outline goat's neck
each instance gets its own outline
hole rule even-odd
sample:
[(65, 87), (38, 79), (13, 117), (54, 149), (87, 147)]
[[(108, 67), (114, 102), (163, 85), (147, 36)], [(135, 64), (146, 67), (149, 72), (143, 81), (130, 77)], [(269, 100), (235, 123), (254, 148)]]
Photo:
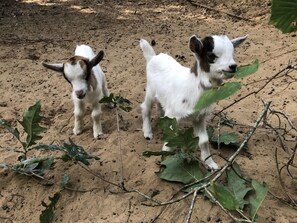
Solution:
[(201, 69), (201, 67), (199, 62), (196, 58), (194, 65), (191, 69), (191, 71), (198, 79), (199, 83), (199, 87), (200, 87), (205, 90), (208, 89), (212, 88), (213, 86), (210, 80), (209, 73), (208, 73)]

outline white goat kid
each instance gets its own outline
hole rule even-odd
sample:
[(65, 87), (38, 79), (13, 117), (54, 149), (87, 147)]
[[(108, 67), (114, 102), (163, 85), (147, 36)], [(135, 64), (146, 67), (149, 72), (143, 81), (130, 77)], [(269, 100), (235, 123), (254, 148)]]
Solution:
[(109, 92), (107, 86), (105, 76), (100, 66), (99, 67), (99, 62), (103, 59), (104, 53), (102, 50), (96, 56), (90, 47), (86, 45), (81, 45), (76, 47), (75, 55), (69, 59), (64, 63), (55, 64), (51, 64), (43, 63), (43, 66), (52, 70), (62, 73), (64, 77), (72, 86), (72, 98), (74, 105), (74, 115), (75, 119), (73, 133), (76, 135), (80, 134), (83, 130), (83, 119), (85, 112), (85, 106), (86, 102), (90, 103), (92, 107), (92, 111), (91, 115), (93, 120), (93, 134), (94, 138), (98, 138), (103, 135), (100, 116), (101, 116), (101, 107), (99, 100), (104, 96), (109, 96)]
[[(237, 67), (233, 57), (234, 48), (245, 40), (247, 36), (241, 37), (231, 40), (226, 36), (209, 36), (201, 40), (195, 36), (191, 36), (189, 43), (189, 47), (195, 57), (195, 64), (191, 69), (183, 66), (170, 56), (162, 53), (156, 55), (154, 50), (145, 39), (140, 39), (140, 45), (147, 63), (146, 69), (147, 73), (147, 83), (145, 99), (141, 106), (142, 110), (144, 138), (148, 139), (152, 139), (153, 135), (150, 119), (152, 105), (155, 101), (164, 112), (163, 114), (171, 118), (175, 118), (179, 121), (184, 118), (190, 118), (193, 123), (195, 137), (199, 136), (199, 147), (201, 151), (201, 159), (209, 169), (215, 169), (219, 168), (210, 156), (208, 137), (206, 129), (206, 122), (211, 110), (209, 107), (196, 112), (194, 108), (200, 97), (206, 89), (214, 88), (222, 84), (224, 79), (227, 79), (223, 71), (235, 72)], [(165, 143), (162, 150), (170, 150)]]

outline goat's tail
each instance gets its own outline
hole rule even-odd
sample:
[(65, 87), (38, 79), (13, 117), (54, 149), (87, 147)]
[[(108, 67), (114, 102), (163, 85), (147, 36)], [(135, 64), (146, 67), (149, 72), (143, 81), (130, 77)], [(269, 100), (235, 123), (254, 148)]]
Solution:
[(142, 49), (143, 53), (144, 56), (147, 62), (148, 63), (151, 59), (152, 57), (156, 55), (156, 54), (153, 48), (152, 47), (146, 40), (142, 39), (140, 41), (140, 48)]

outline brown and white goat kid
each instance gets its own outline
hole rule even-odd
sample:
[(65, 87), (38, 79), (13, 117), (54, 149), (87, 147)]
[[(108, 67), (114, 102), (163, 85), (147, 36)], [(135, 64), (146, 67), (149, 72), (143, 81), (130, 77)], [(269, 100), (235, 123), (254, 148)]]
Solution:
[(83, 119), (85, 112), (85, 105), (87, 102), (91, 104), (92, 108), (92, 112), (91, 114), (93, 122), (93, 134), (94, 138), (98, 138), (103, 135), (100, 116), (101, 116), (101, 107), (99, 100), (104, 96), (109, 96), (109, 92), (107, 86), (105, 76), (99, 64), (99, 62), (103, 59), (104, 53), (102, 50), (96, 56), (90, 47), (86, 45), (78, 45), (75, 51), (75, 55), (69, 59), (64, 63), (52, 64), (43, 63), (43, 66), (52, 70), (62, 73), (64, 77), (72, 86), (72, 98), (74, 105), (74, 115), (75, 119), (73, 133), (76, 135), (80, 134), (83, 130)]
[[(193, 123), (195, 137), (199, 136), (199, 146), (201, 153), (201, 159), (208, 168), (215, 169), (219, 168), (210, 156), (208, 135), (206, 129), (206, 122), (211, 110), (209, 107), (197, 112), (194, 108), (199, 99), (205, 90), (219, 86), (223, 83), (223, 80), (229, 78), (224, 75), (224, 71), (235, 72), (237, 67), (233, 57), (234, 48), (245, 40), (247, 36), (241, 37), (231, 40), (226, 35), (220, 36), (209, 36), (201, 40), (194, 36), (190, 37), (189, 46), (195, 57), (195, 62), (192, 68), (188, 68), (183, 66), (170, 56), (162, 53), (156, 55), (154, 50), (146, 40), (140, 39), (140, 45), (147, 63), (146, 69), (147, 73), (147, 82), (145, 99), (141, 106), (142, 110), (144, 138), (149, 139), (153, 137), (150, 119), (152, 103), (157, 102), (159, 108), (163, 110), (163, 114), (178, 121), (185, 118), (189, 118)], [(162, 150), (171, 150), (164, 143)]]

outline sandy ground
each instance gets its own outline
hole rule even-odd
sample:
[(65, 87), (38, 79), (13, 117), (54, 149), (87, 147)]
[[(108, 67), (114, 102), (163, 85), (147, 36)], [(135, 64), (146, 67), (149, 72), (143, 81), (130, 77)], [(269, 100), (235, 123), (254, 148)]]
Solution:
[[(202, 37), (211, 34), (226, 34), (232, 38), (247, 34), (251, 35), (244, 44), (235, 50), (235, 58), (238, 64), (247, 64), (258, 58), (262, 63), (257, 74), (244, 80), (245, 85), (240, 93), (213, 106), (216, 112), (247, 93), (258, 89), (264, 83), (262, 79), (269, 78), (287, 65), (289, 60), (296, 62), (297, 39), (296, 34), (284, 34), (268, 24), (270, 5), (268, 0), (263, 1), (249, 0), (245, 1), (223, 0), (210, 1), (204, 0), (198, 3), (219, 11), (214, 11), (192, 5), (186, 0), (171, 1), (167, 0), (158, 1), (74, 0), (1, 0), (0, 7), (0, 117), (8, 120), (15, 126), (20, 127), (16, 120), (21, 118), (22, 111), (39, 100), (42, 104), (43, 126), (49, 128), (41, 142), (47, 144), (62, 144), (70, 138), (77, 144), (83, 146), (88, 152), (100, 157), (101, 161), (92, 161), (90, 168), (110, 181), (119, 182), (123, 176), (127, 188), (137, 189), (150, 196), (154, 191), (159, 191), (156, 199), (166, 201), (179, 189), (180, 185), (162, 181), (153, 173), (159, 170), (158, 157), (146, 158), (141, 155), (144, 150), (159, 151), (162, 145), (160, 130), (155, 127), (155, 138), (150, 141), (144, 139), (140, 130), (142, 123), (139, 105), (143, 100), (145, 88), (145, 61), (138, 45), (139, 39), (156, 40), (156, 52), (166, 52), (175, 57), (183, 64), (189, 66), (193, 65), (193, 57), (188, 49), (189, 36), (196, 34)], [(166, 207), (148, 207), (141, 204), (146, 200), (136, 193), (114, 193), (119, 189), (95, 177), (76, 164), (59, 162), (44, 176), (58, 183), (64, 174), (70, 175), (70, 186), (82, 190), (95, 189), (88, 192), (80, 192), (64, 190), (56, 209), (54, 222), (84, 223), (93, 222), (110, 222), (114, 223), (133, 222), (183, 222), (188, 212), (191, 199), (189, 198)], [(90, 45), (95, 51), (104, 50), (106, 58), (100, 63), (106, 75), (110, 91), (126, 98), (133, 102), (133, 110), (128, 113), (122, 112), (121, 131), (117, 133), (116, 112), (106, 107), (103, 108), (103, 131), (108, 135), (106, 139), (98, 140), (92, 139), (91, 116), (85, 116), (86, 125), (85, 131), (79, 136), (73, 136), (72, 102), (70, 98), (71, 87), (61, 76), (42, 67), (41, 61), (60, 62), (72, 56), (75, 46), (82, 43)], [(59, 191), (59, 186), (45, 186), (43, 181), (13, 173), (7, 170), (0, 170), (0, 223), (39, 222), (39, 216), (42, 210), (41, 201), (48, 202), (48, 197)], [(297, 123), (296, 96), (297, 82), (287, 85), (291, 80), (288, 76), (271, 81), (261, 92), (245, 99), (225, 111), (229, 117), (244, 125), (252, 125), (262, 110), (262, 103), (259, 97), (272, 101), (272, 107), (284, 111)], [(239, 155), (238, 161), (245, 175), (268, 184), (270, 191), (281, 197), (285, 198), (278, 180), (274, 155), (274, 150), (280, 146), (271, 130), (259, 129), (249, 143), (249, 152), (251, 156)], [(297, 211), (268, 195), (259, 212), (260, 222), (297, 223)], [(230, 218), (218, 207), (198, 196), (191, 222), (231, 222)], [(19, 148), (15, 140), (4, 129), (0, 129), (0, 146)], [(17, 154), (0, 150), (0, 163), (17, 163)], [(296, 196), (296, 187), (290, 179), (286, 178), (286, 183), (291, 193)], [(248, 128), (238, 126), (234, 129), (244, 138)], [(279, 151), (280, 163), (288, 160), (288, 154)], [(222, 156), (228, 157), (233, 151), (221, 149)], [(249, 20), (235, 18), (222, 12), (227, 12)], [(40, 156), (49, 154), (40, 151), (30, 155)], [(214, 119), (211, 124), (216, 127), (218, 121)], [(156, 124), (156, 117), (154, 112), (152, 122)], [(121, 167), (121, 158), (123, 163), (123, 175)], [(295, 141), (288, 145), (293, 148)], [(222, 165), (223, 160), (215, 159)], [(121, 142), (122, 152), (118, 151)]]

